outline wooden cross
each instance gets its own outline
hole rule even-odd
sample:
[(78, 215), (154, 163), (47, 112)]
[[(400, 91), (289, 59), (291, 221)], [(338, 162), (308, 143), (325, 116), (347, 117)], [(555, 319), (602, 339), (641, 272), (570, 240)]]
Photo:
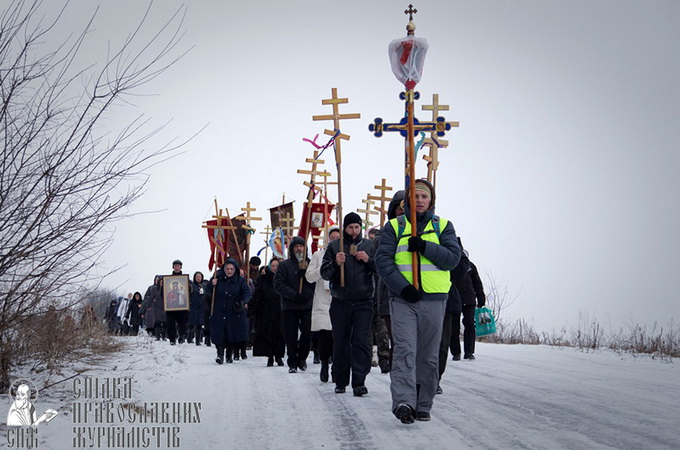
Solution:
[(380, 221), (379, 225), (382, 227), (384, 224), (387, 213), (385, 206), (385, 203), (391, 201), (391, 197), (386, 197), (386, 191), (391, 191), (394, 189), (391, 187), (386, 185), (386, 180), (384, 177), (380, 185), (375, 185), (374, 188), (380, 190), (380, 196), (373, 196), (369, 195), (367, 198), (371, 200), (380, 201), (380, 206), (374, 207), (375, 211), (380, 212)]
[[(449, 142), (442, 139), (437, 139), (434, 132), (432, 132), (430, 138), (425, 138), (423, 145), (426, 145), (430, 147), (429, 155), (423, 155), (423, 159), (428, 162), (428, 170), (427, 179), (436, 189), (436, 172), (439, 166), (438, 153), (438, 148), (446, 148)], [(449, 105), (439, 105), (439, 94), (433, 94), (433, 98), (432, 105), (422, 105), (422, 111), (432, 111), (432, 120), (435, 121), (439, 115), (440, 111), (449, 111)], [(459, 122), (449, 122), (452, 127), (459, 127)]]
[[(221, 247), (225, 248), (228, 253), (228, 245), (229, 239), (226, 232), (230, 231), (234, 234), (234, 238), (236, 241), (235, 231), (236, 227), (231, 224), (231, 221), (228, 216), (222, 215), (222, 210), (217, 208), (217, 201), (215, 200), (216, 213), (211, 217), (217, 220), (217, 225), (211, 225), (203, 224), (202, 228), (217, 230), (217, 239), (214, 235), (209, 237), (215, 246), (215, 251), (219, 252)], [(224, 241), (227, 245), (220, 246), (222, 231), (225, 231), (224, 236)], [(214, 257), (215, 263), (215, 272), (218, 268), (217, 265), (217, 256)], [(237, 240), (235, 245), (238, 245)]]
[[(325, 135), (335, 136), (334, 146), (337, 171), (338, 193), (338, 200), (336, 205), (338, 216), (342, 218), (342, 187), (341, 164), (342, 160), (341, 153), (341, 140), (349, 140), (350, 136), (340, 132), (340, 120), (351, 119), (358, 119), (361, 117), (359, 113), (339, 114), (339, 104), (349, 103), (348, 98), (338, 98), (337, 93), (337, 88), (332, 88), (332, 99), (322, 99), (322, 105), (332, 105), (333, 114), (329, 115), (317, 115), (312, 117), (313, 121), (328, 120), (333, 120), (334, 131), (324, 130)], [(344, 264), (340, 265), (340, 285), (344, 288)], [(344, 249), (343, 232), (340, 236), (339, 248)]]
[(247, 231), (246, 238), (246, 254), (244, 264), (244, 271), (247, 279), (249, 279), (250, 273), (249, 263), (250, 257), (250, 238), (251, 232), (257, 231), (249, 225), (253, 221), (260, 221), (263, 219), (260, 217), (254, 217), (249, 215), (256, 210), (256, 208), (252, 208), (249, 201), (246, 203), (246, 207), (240, 209), (244, 214), (245, 223), (241, 227)]
[(283, 217), (278, 217), (281, 223), (281, 227), (286, 237), (290, 238), (298, 227), (294, 226), (294, 219), (289, 213), (285, 213)]
[(373, 222), (370, 221), (370, 215), (374, 215), (379, 214), (370, 207), (374, 205), (374, 201), (370, 199), (370, 194), (367, 194), (367, 198), (361, 201), (367, 206), (363, 209), (357, 209), (357, 213), (364, 213), (365, 235), (367, 238), (368, 234), (369, 227), (373, 225)]
[(319, 154), (318, 150), (315, 150), (313, 158), (306, 158), (305, 162), (312, 164), (312, 169), (308, 170), (298, 169), (297, 172), (299, 174), (303, 174), (310, 175), (313, 183), (315, 176), (319, 175), (320, 176), (330, 176), (330, 173), (326, 171), (321, 172), (317, 169), (317, 165), (325, 163), (325, 160), (318, 159)]
[(264, 244), (265, 242), (265, 264), (267, 264), (268, 258), (269, 238), (270, 235), (272, 230), (270, 226), (271, 225), (266, 225), (265, 230), (265, 231), (259, 233), (265, 235)]
[(418, 12), (417, 9), (413, 9), (413, 5), (411, 4), (409, 4), (409, 8), (408, 9), (404, 11), (404, 13), (409, 15), (409, 21), (412, 21), (413, 19), (413, 14), (417, 13)]

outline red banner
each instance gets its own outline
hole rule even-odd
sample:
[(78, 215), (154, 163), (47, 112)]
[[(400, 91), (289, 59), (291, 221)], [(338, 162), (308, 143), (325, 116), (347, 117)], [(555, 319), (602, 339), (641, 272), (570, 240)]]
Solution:
[[(222, 266), (227, 257), (234, 258), (238, 263), (240, 267), (244, 267), (244, 258), (247, 232), (241, 227), (246, 223), (243, 216), (239, 215), (231, 220), (222, 217), (218, 227), (218, 219), (206, 221), (204, 227), (206, 227), (211, 251), (208, 267), (211, 272), (216, 261), (218, 268)], [(233, 222), (234, 230), (224, 228), (231, 227)]]
[(311, 244), (312, 253), (315, 253), (318, 249), (318, 239), (325, 227), (324, 219), (329, 226), (335, 224), (331, 218), (331, 214), (335, 206), (334, 204), (318, 203), (312, 203), (311, 216), (308, 220), (309, 212), (310, 212), (306, 201), (303, 205), (302, 214), (298, 234), (306, 240), (310, 232), (312, 236), (312, 246)]

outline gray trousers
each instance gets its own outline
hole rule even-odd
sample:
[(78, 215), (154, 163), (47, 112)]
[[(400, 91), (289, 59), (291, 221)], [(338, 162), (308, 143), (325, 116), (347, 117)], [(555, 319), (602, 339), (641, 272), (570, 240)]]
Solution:
[(415, 303), (410, 303), (398, 297), (394, 297), (390, 303), (393, 344), (393, 362), (390, 374), (391, 378), (392, 410), (402, 403), (409, 404), (415, 411), (430, 412), (439, 380), (439, 350), (446, 304), (446, 300), (425, 299)]

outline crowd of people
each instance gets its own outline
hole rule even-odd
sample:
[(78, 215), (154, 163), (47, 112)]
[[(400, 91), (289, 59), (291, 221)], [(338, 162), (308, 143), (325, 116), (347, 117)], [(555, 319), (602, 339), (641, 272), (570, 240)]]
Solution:
[[(215, 362), (220, 365), (247, 358), (247, 349), (252, 348), (252, 357), (267, 357), (267, 366), (287, 366), (289, 373), (305, 372), (310, 354), (320, 367), (320, 382), (333, 382), (335, 393), (344, 394), (349, 387), (355, 397), (368, 395), (367, 377), (372, 367), (377, 366), (391, 377), (392, 413), (404, 424), (429, 420), (434, 397), (442, 392), (440, 383), (450, 351), (454, 361), (475, 359), (475, 308), (484, 306), (486, 296), (476, 267), (470, 260), (450, 221), (435, 214), (435, 190), (425, 179), (415, 182), (415, 203), (411, 206), (409, 191), (398, 191), (389, 204), (387, 224), (364, 237), (361, 217), (353, 211), (344, 216), (341, 227), (329, 227), (325, 246), (310, 257), (304, 237), (290, 239), (287, 259), (272, 258), (263, 268), (258, 257), (251, 257), (248, 268), (240, 268), (236, 260), (229, 257), (209, 280), (196, 271), (188, 285), (188, 306), (167, 308), (165, 289), (177, 290), (163, 285), (163, 276), (157, 274), (143, 296), (138, 292), (112, 302), (107, 315), (111, 332), (136, 335), (141, 325), (158, 341), (168, 340), (171, 345), (186, 343), (215, 345)], [(174, 260), (172, 276), (182, 276), (182, 261)], [(464, 329), (462, 353), (460, 343), (461, 315)], [(415, 208), (416, 223), (409, 220)], [(373, 355), (374, 344), (377, 348), (377, 363)]]

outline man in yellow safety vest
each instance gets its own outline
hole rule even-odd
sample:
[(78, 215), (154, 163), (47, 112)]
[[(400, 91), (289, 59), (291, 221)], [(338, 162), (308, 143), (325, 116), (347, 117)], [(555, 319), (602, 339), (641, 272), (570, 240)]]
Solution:
[[(450, 271), (459, 263), (461, 252), (452, 222), (434, 215), (435, 195), (433, 186), (425, 180), (419, 179), (415, 183), (416, 236), (411, 236), (409, 192), (405, 195), (405, 214), (391, 220), (384, 226), (375, 257), (375, 263), (378, 274), (392, 294), (390, 305), (393, 342), (393, 361), (391, 373), (392, 413), (404, 423), (413, 423), (414, 419), (424, 421), (430, 420), (430, 412), (438, 383), (438, 355), (446, 304), (451, 284)], [(418, 252), (416, 268), (412, 265), (412, 252)], [(414, 276), (418, 281), (419, 289), (414, 286)]]

